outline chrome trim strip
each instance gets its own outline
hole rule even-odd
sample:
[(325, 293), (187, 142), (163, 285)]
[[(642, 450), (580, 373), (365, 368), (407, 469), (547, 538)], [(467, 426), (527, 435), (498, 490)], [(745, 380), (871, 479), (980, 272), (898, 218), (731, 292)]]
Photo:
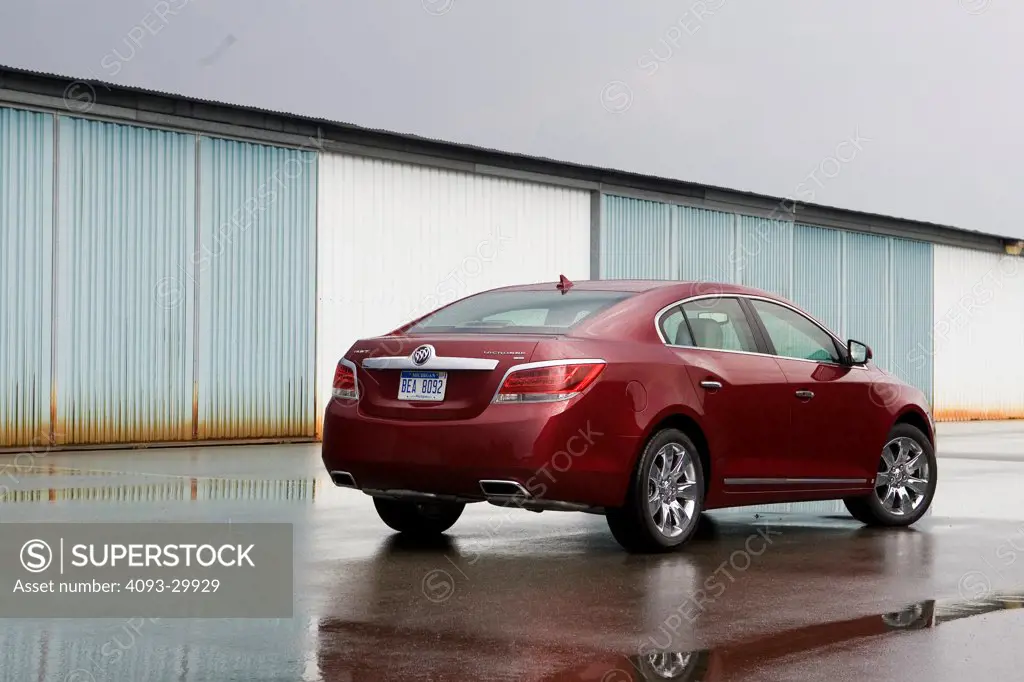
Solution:
[(842, 495), (837, 495), (836, 498), (840, 498), (852, 492), (860, 493), (869, 488), (853, 487), (839, 487), (824, 486), (820, 487), (811, 487), (795, 489), (775, 490), (766, 490), (758, 488), (747, 489), (735, 488), (724, 490), (725, 496), (740, 497), (747, 495), (754, 496), (769, 494), (800, 493), (812, 493), (816, 495), (830, 493), (842, 493)]
[(693, 351), (738, 354), (752, 356), (771, 358), (778, 360), (788, 360), (800, 362), (810, 363), (856, 370), (867, 370), (867, 366), (857, 365), (845, 365), (837, 363), (828, 362), (786, 357), (764, 353), (719, 349), (704, 348), (693, 346), (683, 346), (671, 344), (663, 344), (669, 348), (673, 348), (684, 349)]
[(729, 353), (769, 357), (781, 360), (787, 360), (855, 369), (867, 370), (866, 365), (849, 365), (841, 363), (794, 358), (768, 353), (706, 348), (695, 346), (685, 346), (668, 343), (660, 327), (660, 319), (668, 310), (692, 301), (713, 298), (742, 298), (750, 300), (759, 300), (779, 305), (789, 309), (806, 318), (824, 331), (839, 344), (842, 349), (847, 345), (835, 334), (813, 317), (790, 304), (768, 297), (749, 294), (724, 292), (717, 294), (709, 294), (697, 295), (681, 299), (660, 309), (654, 316), (654, 327), (659, 338), (666, 347), (673, 348), (683, 348), (692, 350)]
[(800, 358), (795, 358), (778, 355), (773, 356), (774, 357), (779, 360), (802, 362), (852, 369), (858, 369), (865, 370), (867, 366), (861, 365), (850, 365), (828, 361), (819, 361)]
[(727, 478), (723, 480), (726, 485), (756, 485), (763, 484), (772, 485), (795, 484), (832, 484), (836, 483), (853, 484), (865, 484), (870, 482), (870, 479), (845, 478)]
[(686, 346), (671, 344), (665, 344), (666, 347), (673, 348), (677, 348), (704, 352), (727, 353), (778, 359), (778, 356), (774, 356), (769, 354), (757, 352), (739, 351), (735, 350), (706, 348), (694, 346)]
[(363, 359), (361, 363), (363, 368), (370, 369), (388, 369), (421, 370), (427, 371), (434, 370), (456, 370), (493, 371), (499, 364), (498, 360), (491, 359), (456, 357), (447, 357), (433, 356), (421, 365), (416, 365), (409, 356), (395, 356), (391, 357), (373, 357)]
[[(499, 382), (490, 402), (494, 405), (501, 389), (509, 375), (515, 371), (525, 370), (570, 364), (601, 364), (605, 365), (608, 363), (603, 359), (562, 359), (556, 360), (542, 361), (518, 364), (510, 367)], [(532, 404), (542, 402), (556, 402), (564, 400), (568, 400), (576, 397), (580, 393), (573, 393), (569, 394), (559, 394), (559, 397), (555, 397), (545, 400), (535, 400), (528, 403), (517, 403), (520, 404)], [(509, 402), (503, 404), (518, 404)]]

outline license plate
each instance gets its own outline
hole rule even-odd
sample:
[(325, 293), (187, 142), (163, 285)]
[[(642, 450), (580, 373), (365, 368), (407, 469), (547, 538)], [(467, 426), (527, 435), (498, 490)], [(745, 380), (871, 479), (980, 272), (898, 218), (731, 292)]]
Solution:
[(401, 371), (398, 400), (417, 401), (443, 401), (446, 388), (447, 372), (425, 371)]

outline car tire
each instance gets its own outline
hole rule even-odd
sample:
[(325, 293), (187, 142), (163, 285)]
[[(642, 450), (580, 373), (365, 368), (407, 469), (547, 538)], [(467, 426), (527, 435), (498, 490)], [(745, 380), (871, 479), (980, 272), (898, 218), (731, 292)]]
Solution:
[[(857, 520), (869, 526), (884, 527), (909, 526), (921, 518), (930, 506), (935, 493), (937, 482), (937, 467), (933, 445), (920, 430), (910, 424), (896, 424), (890, 432), (880, 457), (875, 480), (875, 487), (869, 495), (845, 498), (844, 503), (852, 516)], [(906, 453), (900, 446), (907, 446)]]
[[(606, 514), (607, 522), (614, 538), (627, 551), (637, 553), (651, 553), (671, 551), (685, 544), (696, 532), (703, 505), (705, 485), (704, 474), (698, 449), (686, 434), (676, 429), (662, 429), (650, 438), (639, 457), (631, 477), (626, 502), (622, 507), (607, 509)], [(673, 486), (673, 477), (679, 484)]]
[(393, 530), (412, 536), (430, 537), (444, 533), (459, 519), (465, 507), (464, 503), (432, 502), (421, 503), (405, 500), (397, 500), (374, 497), (373, 502), (380, 519)]

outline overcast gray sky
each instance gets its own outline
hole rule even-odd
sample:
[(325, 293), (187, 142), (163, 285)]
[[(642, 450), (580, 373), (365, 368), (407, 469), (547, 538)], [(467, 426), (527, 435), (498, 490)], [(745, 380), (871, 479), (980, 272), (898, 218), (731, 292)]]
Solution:
[(1024, 238), (1022, 75), (1024, 71), (1024, 3), (1007, 0), (832, 0), (645, 0), (641, 3), (606, 0), (404, 0), (341, 2), (334, 0), (108, 0), (86, 3), (75, 0), (3, 1), (0, 5), (0, 63), (338, 120), (361, 125), (780, 196), (793, 195), (819, 203), (929, 221)]

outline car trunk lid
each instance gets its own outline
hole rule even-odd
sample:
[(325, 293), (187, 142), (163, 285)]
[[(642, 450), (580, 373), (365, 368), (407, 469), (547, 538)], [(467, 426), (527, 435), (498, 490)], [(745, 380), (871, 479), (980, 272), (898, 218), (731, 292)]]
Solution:
[[(530, 361), (538, 344), (552, 336), (503, 334), (441, 334), (381, 337), (361, 341), (354, 345), (346, 357), (358, 366), (360, 409), (369, 416), (400, 420), (451, 420), (472, 418), (480, 414), (491, 402), (503, 377), (511, 366)], [(428, 389), (437, 392), (436, 372), (444, 375), (443, 400), (434, 400), (399, 398), (405, 377), (405, 387), (423, 388), (423, 381), (430, 381)]]

